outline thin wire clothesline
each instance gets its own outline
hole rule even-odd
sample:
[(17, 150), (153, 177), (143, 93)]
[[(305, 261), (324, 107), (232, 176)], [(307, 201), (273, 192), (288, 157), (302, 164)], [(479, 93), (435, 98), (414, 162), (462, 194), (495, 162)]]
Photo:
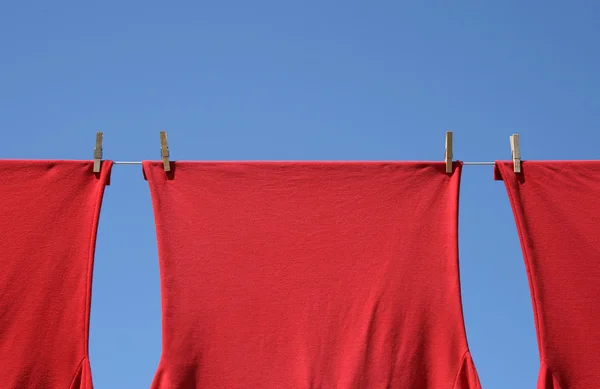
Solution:
[[(143, 163), (140, 161), (114, 161), (113, 164), (120, 165), (140, 165)], [(489, 162), (485, 161), (487, 162), (463, 162), (464, 165), (495, 165), (495, 162)]]

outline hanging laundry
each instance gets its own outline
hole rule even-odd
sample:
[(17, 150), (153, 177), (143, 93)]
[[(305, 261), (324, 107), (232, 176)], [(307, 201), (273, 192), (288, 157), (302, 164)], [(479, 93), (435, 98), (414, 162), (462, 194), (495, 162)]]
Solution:
[(504, 181), (515, 218), (529, 280), (541, 363), (537, 389), (585, 389), (598, 388), (600, 381), (600, 313), (596, 310), (600, 303), (600, 162), (584, 161), (558, 161), (548, 162), (524, 161), (521, 173), (514, 173), (512, 162), (496, 162), (495, 178)]
[(249, 162), (170, 162), (171, 171), (166, 173), (162, 162), (145, 161), (142, 166), (150, 187), (157, 232), (161, 280), (163, 327), (163, 351), (151, 389), (305, 389), (309, 388), (364, 389), (479, 389), (480, 385), (467, 344), (463, 322), (459, 282), (457, 243), (457, 221), (461, 163), (455, 163), (454, 173), (446, 174), (445, 163)]
[(0, 188), (0, 389), (42, 388), (47, 389), (93, 389), (88, 356), (88, 341), (92, 271), (97, 225), (105, 185), (108, 185), (112, 163), (103, 161), (100, 173), (93, 173), (93, 161), (25, 161), (0, 161)]

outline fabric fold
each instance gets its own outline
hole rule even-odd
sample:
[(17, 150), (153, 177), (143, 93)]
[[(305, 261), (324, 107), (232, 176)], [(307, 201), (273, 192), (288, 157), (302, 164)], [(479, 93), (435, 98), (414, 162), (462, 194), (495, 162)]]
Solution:
[(480, 388), (470, 357), (463, 359), (468, 349), (462, 316), (457, 249), (457, 219), (461, 164), (456, 162), (453, 174), (445, 174), (445, 163), (347, 162), (174, 162), (167, 174), (160, 162), (143, 161), (143, 169), (150, 188), (156, 224), (160, 266), (163, 326), (163, 350), (151, 389), (188, 389), (197, 388), (290, 389), (325, 388), (348, 389), (401, 389)]
[(458, 374), (453, 389), (468, 389), (481, 388), (481, 386), (478, 375), (471, 356), (470, 352), (466, 352)]
[(547, 365), (542, 361), (540, 365), (540, 369), (538, 379), (537, 389), (568, 389), (562, 387), (556, 378), (552, 373)]
[(85, 358), (82, 362), (74, 378), (69, 389), (93, 389), (89, 359)]
[(88, 342), (92, 271), (97, 226), (104, 189), (109, 182), (112, 161), (103, 161), (100, 173), (94, 173), (92, 161), (46, 161), (4, 160), (0, 163), (2, 174), (0, 184), (0, 319), (0, 389), (42, 388), (47, 389), (92, 389), (92, 384), (88, 357)]
[(600, 305), (600, 206), (600, 161), (522, 161), (522, 173), (514, 174), (512, 163), (498, 161), (495, 168), (495, 177), (504, 181), (516, 223), (527, 271), (533, 306), (541, 365), (537, 389), (588, 389), (598, 387), (600, 372), (597, 365), (600, 360), (600, 314), (594, 308)]

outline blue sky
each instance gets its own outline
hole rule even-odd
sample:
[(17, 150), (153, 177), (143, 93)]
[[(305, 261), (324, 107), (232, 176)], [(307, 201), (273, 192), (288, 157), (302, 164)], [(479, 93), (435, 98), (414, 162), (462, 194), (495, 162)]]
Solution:
[[(92, 2), (5, 1), (0, 7), (0, 132), (3, 158), (44, 159), (91, 159), (96, 130), (105, 131), (104, 158), (116, 160), (160, 159), (158, 131), (167, 130), (173, 160), (443, 160), (445, 130), (454, 130), (454, 157), (468, 162), (510, 158), (509, 134), (520, 133), (523, 159), (597, 159), (600, 121), (600, 49), (600, 3), (592, 1), (473, 1), (405, 2), (230, 0), (199, 2), (116, 1)], [(156, 370), (161, 348), (159, 276), (153, 219), (148, 189), (139, 166), (115, 166), (105, 199), (100, 222), (93, 290), (90, 348), (93, 375), (96, 389), (148, 388)], [(465, 166), (463, 174), (460, 215), (460, 250), (464, 311), (470, 348), (485, 389), (535, 388), (539, 363), (528, 285), (513, 218), (503, 184), (493, 181), (492, 167)]]

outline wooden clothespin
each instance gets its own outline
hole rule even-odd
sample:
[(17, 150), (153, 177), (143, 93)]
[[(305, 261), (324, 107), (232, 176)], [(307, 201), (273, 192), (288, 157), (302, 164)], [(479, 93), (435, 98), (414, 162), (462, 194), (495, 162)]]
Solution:
[(453, 144), (452, 146), (453, 135), (452, 131), (446, 131), (446, 138), (445, 153), (446, 173), (452, 173), (453, 169)]
[(514, 166), (514, 172), (517, 173), (521, 173), (521, 159), (519, 139), (519, 135), (518, 134), (514, 134), (510, 136), (510, 140), (512, 153), (512, 157)]
[(161, 156), (163, 163), (165, 172), (169, 172), (170, 170), (169, 151), (168, 145), (167, 136), (165, 131), (161, 131), (160, 133), (161, 151)]
[(103, 139), (103, 132), (97, 132), (96, 135), (96, 139), (94, 151), (94, 159), (93, 172), (95, 173), (99, 173), (101, 169), (101, 163), (103, 155), (102, 145)]

